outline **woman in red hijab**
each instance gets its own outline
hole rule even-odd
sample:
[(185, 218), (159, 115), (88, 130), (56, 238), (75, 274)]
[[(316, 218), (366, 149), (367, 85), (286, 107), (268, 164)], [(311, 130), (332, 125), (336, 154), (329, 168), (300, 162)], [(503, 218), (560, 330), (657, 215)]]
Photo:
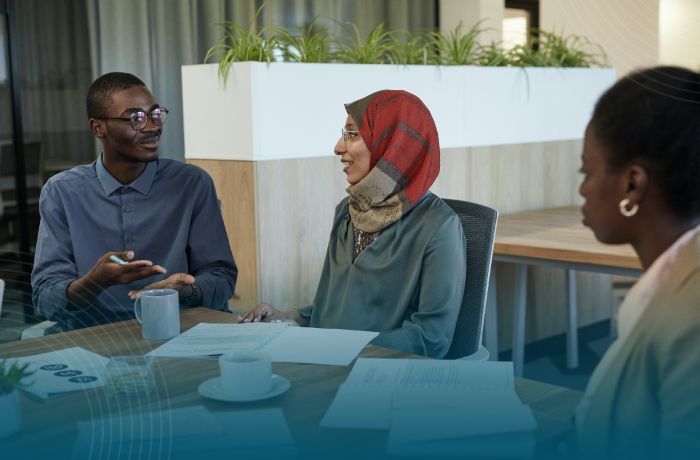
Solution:
[(346, 105), (348, 118), (333, 152), (339, 156), (349, 183), (348, 196), (337, 206), (325, 262), (314, 301), (310, 306), (281, 311), (263, 303), (238, 318), (240, 322), (282, 320), (293, 320), (303, 326), (380, 331), (373, 344), (433, 357), (443, 357), (449, 349), (462, 300), (466, 267), (465, 240), (459, 218), (442, 200), (428, 190), (439, 173), (440, 151), (437, 131), (430, 112), (418, 97), (405, 91), (385, 90)]

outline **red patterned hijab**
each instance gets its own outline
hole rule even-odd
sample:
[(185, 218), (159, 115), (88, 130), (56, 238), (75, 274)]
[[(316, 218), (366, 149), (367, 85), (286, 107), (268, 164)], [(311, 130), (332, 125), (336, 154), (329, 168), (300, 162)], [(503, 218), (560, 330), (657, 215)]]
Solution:
[(371, 153), (369, 173), (361, 180), (347, 189), (349, 196), (349, 214), (354, 227), (364, 232), (377, 232), (390, 225), (410, 210), (425, 194), (438, 176), (440, 164), (440, 150), (437, 130), (429, 110), (418, 97), (408, 92), (399, 90), (383, 90), (346, 105), (346, 111), (353, 119), (364, 141)]

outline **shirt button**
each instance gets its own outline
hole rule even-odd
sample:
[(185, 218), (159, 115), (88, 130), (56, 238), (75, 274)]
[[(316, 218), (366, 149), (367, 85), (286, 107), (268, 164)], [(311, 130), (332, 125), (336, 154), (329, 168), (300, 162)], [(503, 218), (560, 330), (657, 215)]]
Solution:
[(132, 211), (132, 208), (128, 207), (124, 207), (123, 210), (124, 212), (128, 212), (127, 213)]

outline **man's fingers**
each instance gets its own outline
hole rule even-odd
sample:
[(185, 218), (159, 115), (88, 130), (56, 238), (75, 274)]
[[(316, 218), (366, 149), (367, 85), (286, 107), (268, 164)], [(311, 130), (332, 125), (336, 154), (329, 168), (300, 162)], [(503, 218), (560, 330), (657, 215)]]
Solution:
[[(120, 280), (122, 284), (127, 284), (131, 282), (164, 273), (164, 269), (159, 266), (145, 266), (141, 267), (133, 267), (129, 270), (123, 272), (120, 276)], [(162, 281), (145, 287), (141, 290), (148, 289), (154, 289), (163, 286)]]
[(132, 261), (128, 263), (128, 266), (124, 266), (125, 268), (130, 269), (142, 267), (148, 267), (153, 266), (153, 265), (152, 261), (148, 260), (135, 260), (137, 261)]
[(107, 256), (114, 255), (120, 258), (125, 261), (130, 261), (132, 260), (134, 256), (134, 252), (130, 250), (126, 251), (113, 251), (108, 253)]

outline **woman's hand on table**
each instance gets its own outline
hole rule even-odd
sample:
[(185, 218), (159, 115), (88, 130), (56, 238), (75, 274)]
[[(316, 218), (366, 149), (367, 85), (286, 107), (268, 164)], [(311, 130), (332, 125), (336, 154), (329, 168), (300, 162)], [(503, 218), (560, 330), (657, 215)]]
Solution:
[(300, 326), (305, 327), (309, 325), (309, 318), (303, 317), (297, 309), (279, 310), (266, 303), (262, 303), (257, 305), (249, 311), (242, 313), (238, 316), (238, 323), (265, 322), (287, 322)]
[(283, 312), (266, 303), (262, 303), (257, 305), (253, 308), (238, 315), (238, 323), (259, 322), (269, 322), (275, 320), (282, 320), (284, 316)]
[(283, 320), (292, 319), (287, 317), (286, 312), (281, 311), (266, 303), (262, 303), (257, 305), (249, 311), (242, 313), (238, 316), (238, 323), (261, 322), (270, 322), (276, 320)]

